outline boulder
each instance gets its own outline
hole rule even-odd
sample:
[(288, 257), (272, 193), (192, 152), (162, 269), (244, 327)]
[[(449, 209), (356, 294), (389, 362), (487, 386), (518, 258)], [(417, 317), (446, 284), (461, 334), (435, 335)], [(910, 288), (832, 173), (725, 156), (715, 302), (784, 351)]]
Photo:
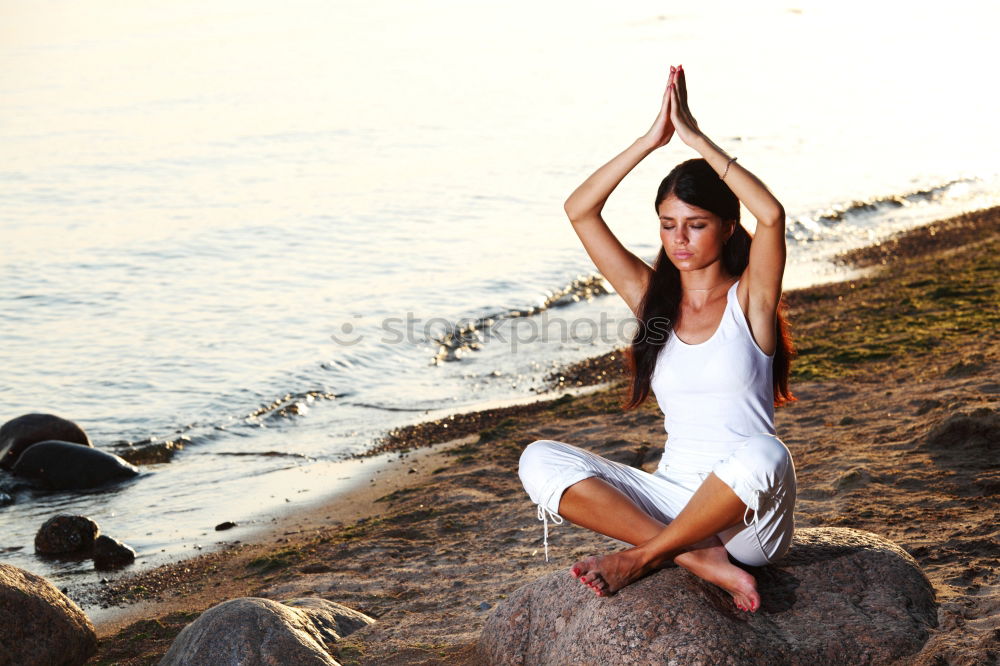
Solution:
[(314, 625), (323, 635), (325, 641), (329, 644), (335, 643), (348, 635), (373, 623), (374, 619), (358, 611), (328, 600), (316, 597), (305, 597), (282, 601), (284, 605), (306, 612)]
[(10, 470), (22, 452), (30, 446), (39, 442), (50, 440), (64, 441), (88, 447), (92, 446), (87, 434), (75, 423), (54, 415), (31, 413), (13, 419), (0, 426), (0, 468)]
[(91, 488), (133, 477), (139, 474), (139, 469), (117, 456), (95, 448), (88, 448), (72, 443), (61, 441), (47, 441), (34, 444), (23, 451), (11, 471), (16, 475), (28, 478), (46, 488), (59, 490)]
[(93, 550), (93, 558), (96, 569), (115, 569), (133, 563), (135, 559), (135, 551), (121, 542), (106, 535), (101, 535), (95, 540)]
[(897, 545), (871, 533), (841, 528), (805, 528), (797, 531), (791, 550), (775, 565), (751, 570), (757, 579), (763, 607), (754, 614), (737, 611), (729, 595), (678, 567), (663, 569), (606, 598), (597, 597), (564, 570), (543, 577), (516, 590), (488, 617), (477, 645), (478, 660), (491, 664), (754, 664), (821, 666), (855, 663), (893, 663), (919, 651), (938, 622), (933, 589), (915, 561)]
[(374, 622), (371, 618), (329, 601), (310, 599), (298, 599), (285, 604), (262, 598), (247, 597), (227, 601), (212, 607), (179, 633), (159, 666), (210, 664), (214, 666), (262, 666), (266, 664), (337, 665), (326, 647), (353, 629)]
[(100, 530), (96, 522), (88, 517), (72, 515), (61, 514), (48, 519), (39, 529), (35, 537), (35, 549), (37, 553), (51, 555), (78, 553), (85, 553), (92, 548)]
[(46, 664), (71, 666), (85, 663), (97, 650), (97, 639), (93, 625), (80, 608), (45, 579), (10, 565), (0, 563), (0, 616), (2, 623), (0, 634), (0, 664)]

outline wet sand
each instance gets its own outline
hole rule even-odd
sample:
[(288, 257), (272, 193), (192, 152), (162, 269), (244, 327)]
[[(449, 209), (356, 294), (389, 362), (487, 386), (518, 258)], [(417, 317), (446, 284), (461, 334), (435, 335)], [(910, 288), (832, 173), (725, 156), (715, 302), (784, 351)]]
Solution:
[[(997, 660), (1000, 631), (1000, 500), (1000, 372), (1000, 292), (1000, 207), (928, 225), (882, 245), (842, 257), (845, 262), (874, 267), (868, 277), (791, 292), (786, 295), (798, 351), (792, 387), (799, 400), (777, 411), (776, 429), (795, 457), (800, 487), (796, 522), (801, 526), (844, 526), (872, 531), (898, 543), (918, 560), (936, 589), (940, 625), (910, 664), (982, 664)], [(542, 557), (542, 528), (516, 477), (517, 458), (525, 444), (540, 438), (562, 439), (629, 464), (654, 468), (664, 441), (662, 417), (653, 400), (629, 413), (619, 409), (624, 392), (620, 351), (567, 368), (553, 378), (554, 385), (609, 384), (589, 394), (439, 420), (394, 432), (379, 448), (399, 458), (364, 488), (287, 519), (247, 542), (117, 581), (99, 591), (106, 605), (141, 602), (99, 623), (100, 650), (93, 663), (154, 664), (180, 630), (206, 608), (229, 598), (251, 595), (279, 599), (317, 595), (376, 616), (378, 623), (340, 643), (338, 660), (352, 664), (463, 663), (490, 609), (517, 587), (545, 573), (569, 567), (577, 558), (617, 547), (615, 542), (567, 524), (550, 529), (550, 563)]]

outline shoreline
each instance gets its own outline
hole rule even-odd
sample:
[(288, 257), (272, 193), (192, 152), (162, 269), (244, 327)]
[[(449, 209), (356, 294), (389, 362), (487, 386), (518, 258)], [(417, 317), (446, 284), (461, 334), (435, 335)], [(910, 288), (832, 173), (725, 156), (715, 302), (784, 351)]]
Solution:
[[(104, 598), (108, 603), (139, 601), (97, 627), (103, 643), (94, 663), (148, 663), (197, 612), (233, 596), (256, 595), (278, 599), (311, 592), (377, 616), (379, 623), (344, 642), (339, 658), (346, 663), (458, 663), (489, 610), (500, 597), (496, 582), (485, 583), (461, 568), (468, 562), (517, 560), (514, 573), (504, 571), (503, 590), (558, 567), (569, 554), (609, 547), (606, 539), (564, 526), (549, 538), (561, 553), (548, 564), (539, 561), (540, 533), (528, 500), (516, 492), (516, 458), (529, 437), (562, 437), (640, 466), (654, 463), (662, 442), (662, 416), (653, 402), (627, 413), (620, 411), (622, 368), (620, 349), (561, 369), (554, 389), (603, 385), (590, 392), (440, 418), (396, 430), (370, 452), (399, 455), (386, 463), (379, 479), (283, 519), (246, 543), (118, 579)], [(829, 444), (808, 445), (829, 438), (830, 431), (858, 424), (865, 409), (874, 410), (862, 429), (873, 445), (903, 446), (938, 418), (972, 405), (994, 406), (996, 398), (972, 400), (983, 376), (996, 376), (997, 356), (996, 316), (975, 307), (938, 317), (938, 329), (919, 324), (925, 335), (879, 336), (878, 327), (901, 316), (887, 308), (914, 298), (907, 293), (922, 290), (943, 299), (963, 299), (961, 287), (900, 282), (909, 272), (932, 274), (942, 259), (966, 252), (965, 262), (984, 278), (996, 272), (996, 255), (976, 246), (996, 241), (1000, 208), (992, 208), (921, 226), (879, 245), (848, 253), (845, 261), (894, 266), (870, 276), (786, 293), (799, 350), (793, 387), (800, 401), (778, 411), (777, 419), (806, 481), (830, 462)], [(866, 526), (865, 505), (881, 495), (864, 491), (883, 484), (875, 460), (837, 470), (833, 481), (822, 474), (799, 495), (805, 524)], [(882, 403), (900, 402), (900, 410), (911, 412), (895, 430), (880, 433), (881, 406), (861, 407), (864, 397), (853, 385), (885, 393)], [(373, 573), (347, 556), (366, 561), (373, 551), (399, 553), (411, 566)], [(396, 606), (414, 606), (416, 598), (425, 601), (405, 613), (452, 625), (450, 631), (428, 630), (408, 641), (401, 637), (418, 626)], [(449, 598), (432, 604), (434, 593), (418, 580), (428, 566), (438, 570)], [(907, 529), (884, 517), (872, 530), (902, 541)], [(865, 326), (843, 349), (826, 343), (829, 336), (847, 335), (859, 316)], [(982, 590), (996, 584), (994, 570), (984, 563), (976, 585)], [(984, 339), (978, 350), (955, 354), (973, 333)], [(976, 650), (964, 633), (958, 645), (939, 640), (941, 649)], [(972, 619), (988, 628), (997, 625), (996, 612)], [(931, 575), (936, 570), (918, 557), (921, 547), (904, 544)], [(469, 537), (488, 542), (480, 553), (468, 549)], [(456, 542), (459, 555), (436, 546), (442, 539)], [(955, 573), (932, 576), (936, 588)], [(854, 401), (861, 401), (838, 420), (833, 417)], [(939, 590), (939, 601), (963, 595)], [(828, 316), (839, 307), (847, 307), (849, 316)], [(939, 353), (941, 360), (926, 361), (928, 350)], [(940, 399), (951, 392), (953, 404)], [(337, 569), (324, 562), (335, 557)]]

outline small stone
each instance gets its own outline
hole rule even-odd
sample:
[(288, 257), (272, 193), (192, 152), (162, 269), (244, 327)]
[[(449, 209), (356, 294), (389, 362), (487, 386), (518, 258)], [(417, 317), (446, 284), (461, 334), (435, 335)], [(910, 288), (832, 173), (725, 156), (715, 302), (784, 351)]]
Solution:
[(215, 531), (223, 531), (231, 529), (237, 526), (237, 523), (230, 521), (225, 521), (215, 526)]
[(89, 551), (100, 533), (98, 524), (89, 517), (61, 514), (48, 519), (39, 529), (35, 537), (34, 543), (36, 552), (51, 555), (84, 552)]
[(121, 542), (105, 535), (101, 535), (94, 543), (94, 563), (96, 569), (113, 569), (133, 563), (135, 559), (135, 551)]
[(492, 607), (490, 603), (483, 601), (485, 602), (481, 602), (478, 606), (478, 610), (480, 611), (484, 611), (488, 610)]

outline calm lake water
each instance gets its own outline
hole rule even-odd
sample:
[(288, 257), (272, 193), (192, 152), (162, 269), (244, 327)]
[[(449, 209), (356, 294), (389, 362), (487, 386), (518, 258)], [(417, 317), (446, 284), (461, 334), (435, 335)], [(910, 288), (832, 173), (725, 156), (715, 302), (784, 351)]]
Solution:
[[(146, 466), (136, 481), (98, 493), (39, 493), (0, 476), (14, 503), (0, 508), (0, 558), (70, 585), (100, 578), (86, 563), (52, 563), (35, 558), (31, 540), (40, 523), (57, 512), (85, 513), (138, 550), (140, 567), (156, 564), (214, 544), (212, 525), (227, 520), (251, 526), (365, 477), (372, 464), (340, 463), (391, 428), (439, 414), (536, 395), (551, 368), (627, 343), (628, 311), (614, 295), (593, 297), (593, 267), (562, 214), (562, 202), (579, 182), (646, 130), (656, 113), (670, 63), (684, 63), (692, 108), (703, 130), (768, 184), (789, 211), (789, 288), (843, 276), (827, 261), (833, 253), (930, 220), (998, 203), (999, 102), (987, 72), (998, 11), (986, 3), (949, 3), (948, 11), (880, 9), (877, 3), (634, 3), (614, 8), (608, 3), (320, 2), (7, 1), (0, 3), (0, 368), (0, 422), (33, 411), (56, 413), (80, 423), (102, 449), (185, 438), (186, 446), (169, 464)], [(636, 167), (607, 206), (605, 216), (626, 245), (648, 259), (655, 255), (659, 236), (652, 201), (657, 184), (673, 164), (696, 155), (678, 141)], [(481, 321), (479, 349), (459, 348), (448, 335)]]

